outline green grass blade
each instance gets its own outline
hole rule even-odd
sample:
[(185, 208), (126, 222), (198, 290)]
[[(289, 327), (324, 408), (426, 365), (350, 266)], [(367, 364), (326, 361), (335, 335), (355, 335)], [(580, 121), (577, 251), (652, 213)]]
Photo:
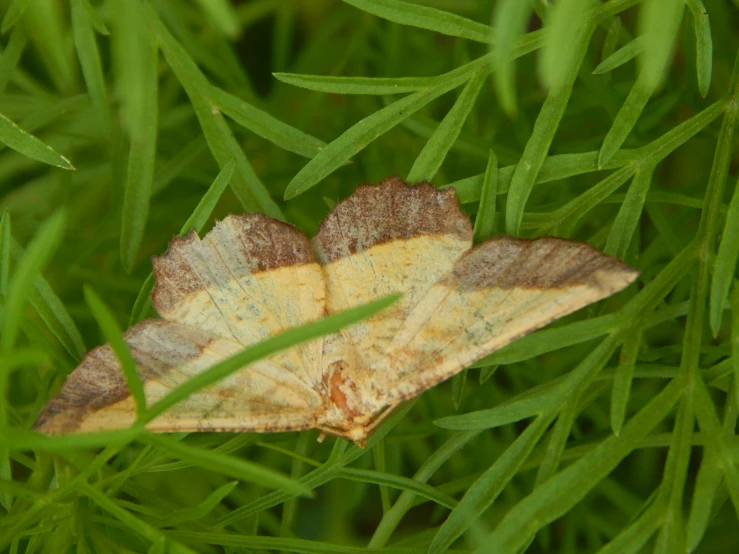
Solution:
[(233, 6), (228, 0), (197, 0), (197, 4), (201, 7), (206, 16), (216, 29), (225, 35), (232, 38), (236, 38), (240, 32), (241, 28), (241, 24)]
[(593, 70), (593, 74), (603, 74), (609, 72), (631, 60), (643, 52), (644, 48), (644, 37), (637, 37), (629, 42), (606, 58)]
[(2, 23), (0, 26), (0, 33), (5, 34), (14, 27), (23, 15), (31, 0), (13, 0), (7, 10), (3, 18)]
[(599, 155), (598, 163), (600, 167), (609, 162), (612, 157), (621, 146), (633, 129), (651, 96), (651, 89), (645, 85), (645, 80), (642, 73), (635, 83), (621, 108), (603, 142)]
[[(200, 233), (210, 217), (220, 198), (233, 177), (236, 162), (232, 160), (224, 166), (187, 220), (180, 230), (177, 236), (184, 236), (192, 229)], [(155, 282), (154, 274), (150, 273), (145, 280), (138, 294), (129, 319), (129, 326), (139, 322), (151, 309), (150, 293), (153, 289)]]
[(232, 160), (236, 160), (236, 172), (230, 186), (246, 211), (260, 211), (271, 217), (282, 220), (284, 216), (255, 172), (222, 116), (213, 103), (209, 96), (212, 87), (182, 46), (178, 43), (164, 25), (152, 7), (146, 3), (144, 10), (148, 24), (156, 37), (163, 54), (188, 96), (199, 121), (211, 152), (218, 163), (222, 167)]
[(709, 316), (711, 328), (714, 336), (718, 335), (720, 329), (723, 310), (728, 298), (731, 285), (736, 269), (739, 258), (739, 184), (738, 182), (730, 203), (723, 232), (713, 268), (713, 273), (710, 294)]
[(493, 76), (493, 82), (502, 107), (507, 114), (512, 115), (516, 113), (516, 98), (514, 82), (515, 71), (513, 51), (514, 45), (519, 37), (524, 32), (526, 23), (532, 11), (532, 0), (502, 0), (496, 4), (496, 10), (494, 16), (494, 27), (496, 31), (496, 40), (493, 49), (495, 72)]
[(310, 75), (277, 72), (272, 75), (281, 82), (309, 90), (334, 94), (392, 95), (419, 91), (439, 84), (439, 77), (405, 77), (395, 78)]
[(698, 88), (701, 95), (705, 98), (709, 91), (711, 83), (713, 62), (713, 43), (709, 16), (705, 8), (702, 0), (686, 0), (686, 3), (691, 12), (696, 43), (696, 65)]
[(645, 202), (653, 179), (654, 165), (646, 164), (638, 169), (627, 192), (624, 200), (609, 233), (604, 251), (607, 254), (624, 260), (628, 248), (632, 241), (641, 217)]
[(417, 27), (437, 32), (445, 35), (458, 37), (484, 43), (492, 43), (493, 29), (490, 27), (452, 13), (429, 7), (398, 0), (343, 0), (344, 2), (377, 16), (399, 24)]
[(461, 84), (465, 80), (458, 80), (414, 93), (395, 102), (358, 122), (329, 144), (305, 165), (289, 183), (284, 194), (285, 199), (292, 199), (316, 185), (323, 179), (350, 160), (352, 156), (361, 150), (371, 142), (438, 97)]
[(95, 28), (96, 22), (92, 19), (92, 14), (96, 13), (86, 0), (71, 0), (71, 17), (75, 46), (87, 89), (93, 104), (99, 113), (101, 125), (107, 126), (110, 119), (105, 81), (95, 34)]
[(102, 509), (123, 523), (125, 526), (150, 542), (165, 542), (167, 546), (167, 552), (174, 554), (196, 554), (196, 551), (191, 549), (168, 538), (161, 532), (123, 508), (93, 485), (83, 482), (81, 486), (82, 491), (96, 504)]
[(148, 408), (146, 414), (137, 422), (145, 424), (186, 398), (230, 375), (247, 365), (281, 350), (318, 337), (338, 331), (345, 326), (369, 317), (394, 303), (399, 299), (399, 295), (392, 295), (372, 302), (331, 315), (317, 321), (294, 328), (247, 348), (186, 381)]
[(19, 262), (10, 281), (6, 303), (2, 329), (0, 333), (0, 345), (3, 353), (9, 353), (15, 343), (23, 317), (23, 308), (30, 295), (36, 279), (41, 273), (50, 260), (62, 240), (66, 217), (63, 211), (58, 211), (41, 226), (33, 239), (29, 244), (25, 254)]
[(543, 164), (557, 128), (565, 110), (570, 94), (569, 86), (550, 90), (538, 116), (532, 133), (527, 143), (520, 161), (517, 165), (511, 179), (506, 206), (506, 233), (512, 235), (518, 235), (520, 230), (526, 203), (536, 180), (538, 172)]
[(478, 211), (475, 219), (473, 233), (475, 242), (480, 242), (488, 238), (494, 234), (495, 227), (496, 201), (498, 181), (498, 164), (497, 157), (491, 148), (489, 155), (485, 174), (484, 175)]
[[(34, 283), (35, 293), (30, 295), (30, 303), (52, 333), (64, 347), (74, 360), (80, 360), (87, 350), (81, 336), (80, 332), (71, 316), (61, 300), (44, 278), (39, 276)], [(23, 258), (25, 250), (12, 238), (10, 250), (12, 259), (16, 263)]]
[(703, 450), (703, 455), (696, 479), (689, 515), (686, 524), (686, 546), (690, 552), (694, 551), (703, 538), (708, 528), (713, 510), (713, 506), (722, 478), (722, 473), (720, 469), (720, 462), (716, 452), (706, 445)]
[(544, 46), (540, 53), (540, 73), (543, 83), (549, 88), (558, 88), (565, 84), (571, 71), (571, 66), (577, 63), (577, 49), (578, 41), (572, 38), (584, 30), (592, 3), (588, 0), (559, 0), (548, 11), (548, 17), (545, 25), (546, 37)]
[(684, 9), (685, 4), (684, 0), (651, 0), (642, 4), (639, 19), (641, 34), (645, 38), (644, 51), (640, 58), (644, 89), (651, 94), (663, 80), (673, 53), (675, 40), (678, 32)]
[(447, 429), (462, 431), (479, 431), (498, 427), (540, 415), (551, 406), (551, 398), (555, 396), (556, 391), (550, 391), (546, 394), (523, 398), (519, 400), (512, 400), (494, 408), (476, 411), (456, 416), (449, 416), (434, 421), (435, 425)]
[(202, 519), (215, 509), (225, 498), (229, 496), (239, 483), (235, 481), (226, 484), (216, 489), (204, 500), (196, 506), (189, 508), (184, 508), (168, 514), (157, 522), (158, 527), (166, 527), (179, 525)]
[(216, 106), (235, 122), (241, 126), (251, 131), (281, 148), (308, 158), (312, 158), (325, 146), (324, 142), (293, 127), (281, 121), (267, 113), (236, 97), (216, 87), (211, 87), (211, 95)]
[(135, 53), (127, 82), (128, 128), (130, 139), (123, 205), (120, 248), (123, 267), (129, 272), (134, 268), (148, 218), (150, 198), (155, 166), (156, 148), (158, 129), (158, 80), (157, 67), (158, 57), (156, 44), (146, 31), (143, 15), (139, 9), (126, 11), (130, 15), (126, 27), (131, 34), (128, 45), (130, 50)]
[(482, 70), (473, 75), (462, 90), (454, 104), (427, 142), (415, 161), (407, 177), (408, 182), (413, 183), (431, 180), (437, 172), (457, 138), (474, 105), (488, 74)]
[(10, 274), (11, 232), (11, 216), (7, 209), (5, 209), (0, 220), (0, 293), (5, 301), (6, 297), (7, 299)]
[(618, 328), (619, 318), (616, 314), (602, 316), (554, 328), (546, 329), (527, 335), (486, 357), (474, 363), (469, 367), (484, 367), (488, 365), (518, 363), (569, 346), (582, 343), (607, 334)]
[(22, 129), (12, 121), (4, 115), (0, 113), (0, 142), (12, 149), (34, 160), (63, 169), (71, 170), (75, 168), (68, 159), (40, 140), (31, 134)]
[(732, 360), (733, 378), (734, 384), (733, 389), (735, 406), (739, 406), (739, 282), (735, 281), (732, 293), (730, 298), (731, 304), (732, 325), (731, 330)]
[(12, 451), (36, 450), (63, 453), (73, 449), (85, 449), (109, 447), (113, 445), (124, 445), (138, 438), (144, 432), (139, 426), (127, 429), (95, 433), (55, 436), (51, 437), (22, 428), (9, 428), (4, 435), (0, 435), (0, 446), (6, 446)]
[(142, 383), (135, 362), (125, 341), (120, 328), (111, 310), (95, 292), (91, 287), (85, 285), (84, 292), (85, 299), (106, 340), (110, 345), (118, 359), (129, 390), (135, 403), (137, 417), (141, 416), (146, 410), (146, 400)]
[(27, 32), (22, 26), (17, 26), (12, 32), (0, 59), (0, 94), (4, 91), (7, 85), (15, 74), (17, 66), (22, 56), (28, 41)]
[(251, 462), (223, 454), (216, 451), (203, 449), (191, 446), (163, 435), (145, 434), (142, 439), (169, 454), (194, 465), (244, 481), (256, 483), (271, 488), (295, 494), (312, 497), (312, 491), (304, 485), (276, 471)]
[(654, 534), (662, 523), (664, 517), (661, 507), (653, 504), (648, 509), (638, 516), (636, 520), (627, 527), (614, 539), (603, 548), (598, 551), (598, 554), (637, 554), (643, 551), (642, 547)]
[(651, 430), (670, 413), (685, 387), (686, 380), (673, 380), (635, 416), (625, 425), (622, 434), (618, 437), (612, 437), (602, 442), (591, 452), (541, 485), (509, 511), (493, 533), (486, 538), (487, 550), (478, 550), (479, 554), (503, 554), (515, 551), (528, 539), (529, 534), (535, 532), (547, 523), (556, 519), (577, 503), (602, 479), (611, 472), (626, 455), (637, 447), (639, 440), (648, 435)]
[[(428, 549), (429, 554), (440, 554), (446, 551), (457, 538), (474, 522), (475, 518), (491, 505), (515, 474), (544, 434), (555, 414), (538, 416), (500, 456), (469, 488), (457, 506), (449, 515), (437, 532)], [(491, 545), (496, 543), (487, 543)]]
[(638, 331), (627, 337), (623, 346), (619, 359), (619, 363), (614, 373), (614, 377), (611, 398), (611, 407), (610, 411), (611, 425), (614, 435), (619, 436), (621, 432), (625, 420), (635, 366), (641, 343), (642, 333)]

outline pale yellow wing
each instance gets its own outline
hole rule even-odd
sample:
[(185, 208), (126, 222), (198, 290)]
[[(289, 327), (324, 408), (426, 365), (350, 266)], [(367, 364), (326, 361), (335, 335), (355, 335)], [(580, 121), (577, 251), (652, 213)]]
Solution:
[(323, 222), (312, 244), (325, 273), (327, 292), (326, 308), (331, 313), (359, 305), (388, 294), (399, 292), (403, 293), (401, 300), (391, 307), (368, 319), (344, 329), (340, 335), (326, 338), (324, 352), (324, 364), (330, 373), (333, 363), (348, 361), (353, 371), (352, 380), (374, 385), (374, 373), (388, 365), (386, 350), (413, 308), (435, 282), (449, 271), (464, 252), (471, 247), (472, 233), (469, 218), (460, 213), (453, 190), (440, 191), (425, 183), (411, 187), (397, 178), (390, 178), (375, 186), (362, 185), (347, 199), (339, 203)]
[[(153, 305), (163, 319), (197, 327), (246, 346), (262, 341), (288, 329), (319, 319), (325, 315), (325, 285), (322, 271), (308, 240), (298, 229), (260, 214), (245, 214), (228, 217), (217, 224), (202, 240), (193, 232), (183, 239), (174, 239), (166, 253), (153, 261), (157, 284), (152, 294)], [(280, 365), (314, 388), (320, 384), (320, 342), (314, 341), (278, 355)]]
[[(155, 431), (277, 431), (305, 429), (314, 426), (316, 412), (321, 405), (321, 399), (315, 391), (282, 367), (269, 359), (253, 364), (212, 386), (192, 395), (152, 421), (147, 427)], [(60, 393), (49, 402), (35, 423), (34, 428), (48, 434), (87, 432), (126, 428), (135, 421), (135, 406), (115, 355), (107, 344), (89, 352), (79, 367), (69, 375)], [(161, 320), (146, 320), (129, 329), (124, 336), (138, 368), (148, 405), (160, 399), (181, 383), (242, 349), (239, 343), (193, 327)]]
[(639, 273), (616, 259), (605, 255), (585, 244), (549, 237), (533, 240), (502, 237), (490, 240), (475, 247), (456, 263), (453, 269), (429, 290), (422, 300), (416, 304), (388, 349), (388, 357), (394, 361), (378, 378), (393, 385), (387, 387), (386, 403), (391, 403), (414, 396), (457, 373), (470, 364), (526, 334), (598, 300), (607, 297), (624, 288), (636, 279)]
[[(306, 237), (294, 227), (258, 214), (230, 216), (216, 225), (202, 240), (193, 232), (186, 237), (174, 239), (165, 255), (154, 259), (154, 269), (157, 282), (151, 300), (163, 319), (143, 322), (124, 334), (143, 380), (148, 405), (156, 401), (185, 380), (244, 348), (288, 329), (321, 318), (325, 313), (325, 287), (322, 270)], [(309, 428), (314, 424), (316, 411), (322, 406), (318, 391), (322, 376), (320, 369), (321, 341), (312, 341), (281, 352), (266, 360), (251, 365), (177, 405), (148, 425), (158, 431), (219, 429), (265, 431)], [(117, 361), (109, 345), (92, 350), (68, 378), (59, 396), (51, 400), (35, 427), (49, 433), (125, 428), (133, 421), (135, 410)]]

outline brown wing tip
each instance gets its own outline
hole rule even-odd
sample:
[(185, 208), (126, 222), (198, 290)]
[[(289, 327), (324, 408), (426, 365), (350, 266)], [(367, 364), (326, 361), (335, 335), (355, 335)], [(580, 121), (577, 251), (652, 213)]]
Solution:
[(446, 281), (465, 289), (478, 289), (492, 287), (503, 289), (519, 288), (532, 289), (549, 289), (584, 285), (602, 291), (604, 297), (620, 291), (636, 279), (640, 273), (616, 258), (602, 253), (587, 243), (582, 243), (554, 237), (544, 237), (536, 239), (525, 239), (505, 236), (492, 238), (478, 245), (464, 255)]
[(383, 243), (434, 234), (454, 235), (465, 241), (471, 241), (472, 227), (469, 218), (460, 210), (455, 191), (450, 189), (439, 190), (424, 180), (412, 186), (396, 175), (385, 179), (376, 185), (361, 183), (350, 196), (337, 203), (321, 224), (313, 242), (320, 257), (324, 263), (345, 257)]

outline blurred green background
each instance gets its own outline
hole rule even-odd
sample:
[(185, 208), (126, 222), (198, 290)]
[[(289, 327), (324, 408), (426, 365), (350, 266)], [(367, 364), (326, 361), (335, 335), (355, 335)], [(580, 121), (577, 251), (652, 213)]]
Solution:
[[(739, 452), (736, 436), (739, 365), (739, 203), (736, 141), (739, 2), (728, 0), (413, 0), (2, 0), (0, 32), (0, 296), (0, 552), (394, 552), (572, 552), (736, 552), (739, 548)], [(335, 202), (349, 195), (360, 182), (375, 183), (390, 175), (456, 188), (463, 209), (475, 219), (477, 240), (493, 234), (554, 235), (590, 243), (642, 271), (639, 281), (624, 292), (504, 348), (407, 405), (380, 429), (365, 450), (332, 437), (318, 444), (317, 433), (148, 435), (140, 432), (69, 438), (40, 436), (28, 430), (42, 407), (88, 350), (153, 312), (149, 304), (151, 256), (164, 252), (171, 237), (193, 227), (204, 232), (229, 213), (259, 211), (293, 223), (311, 236)]]

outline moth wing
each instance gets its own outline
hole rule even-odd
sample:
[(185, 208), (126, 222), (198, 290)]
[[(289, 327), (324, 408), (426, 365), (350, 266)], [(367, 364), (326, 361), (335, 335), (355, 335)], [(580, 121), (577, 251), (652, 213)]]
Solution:
[(410, 186), (397, 178), (390, 178), (377, 185), (360, 185), (350, 197), (338, 204), (322, 223), (318, 233), (311, 241), (325, 275), (327, 293), (326, 302), (327, 312), (332, 313), (365, 303), (391, 293), (402, 292), (403, 296), (397, 303), (372, 317), (346, 328), (339, 334), (326, 338), (323, 355), (325, 371), (331, 371), (332, 363), (351, 358), (352, 380), (356, 386), (373, 386), (376, 373), (388, 365), (387, 349), (416, 304), (440, 278), (451, 270), (454, 264), (472, 244), (472, 231), (469, 218), (461, 213), (453, 190), (440, 191), (426, 183)]
[(409, 315), (388, 349), (388, 355), (394, 362), (381, 378), (394, 384), (388, 388), (388, 402), (412, 397), (457, 373), (475, 361), (523, 336), (587, 305), (616, 293), (635, 280), (639, 273), (616, 259), (605, 255), (587, 245), (550, 237), (532, 240), (501, 237), (478, 245), (457, 262), (452, 270), (430, 289)]
[[(149, 423), (146, 428), (161, 432), (188, 431), (280, 431), (306, 429), (314, 425), (316, 410), (321, 406), (321, 399), (315, 391), (278, 363), (268, 358), (247, 367), (185, 399)], [(36, 430), (49, 434), (88, 432), (127, 428), (135, 421), (135, 406), (115, 355), (110, 346), (104, 345), (89, 352), (79, 367), (70, 374), (58, 395), (47, 404), (34, 425)], [(138, 369), (148, 405), (153, 404), (186, 380), (243, 349), (238, 342), (191, 326), (160, 320), (146, 320), (129, 329), (124, 336)]]
[[(232, 215), (219, 222), (202, 240), (193, 232), (184, 238), (174, 238), (164, 256), (152, 259), (157, 283), (152, 294), (153, 306), (165, 320), (196, 327), (247, 347), (286, 330), (322, 318), (325, 314), (325, 284), (322, 271), (309, 242), (302, 232), (288, 224), (257, 214)], [(279, 363), (309, 386), (316, 387), (320, 384), (320, 341), (312, 341), (278, 355)]]

